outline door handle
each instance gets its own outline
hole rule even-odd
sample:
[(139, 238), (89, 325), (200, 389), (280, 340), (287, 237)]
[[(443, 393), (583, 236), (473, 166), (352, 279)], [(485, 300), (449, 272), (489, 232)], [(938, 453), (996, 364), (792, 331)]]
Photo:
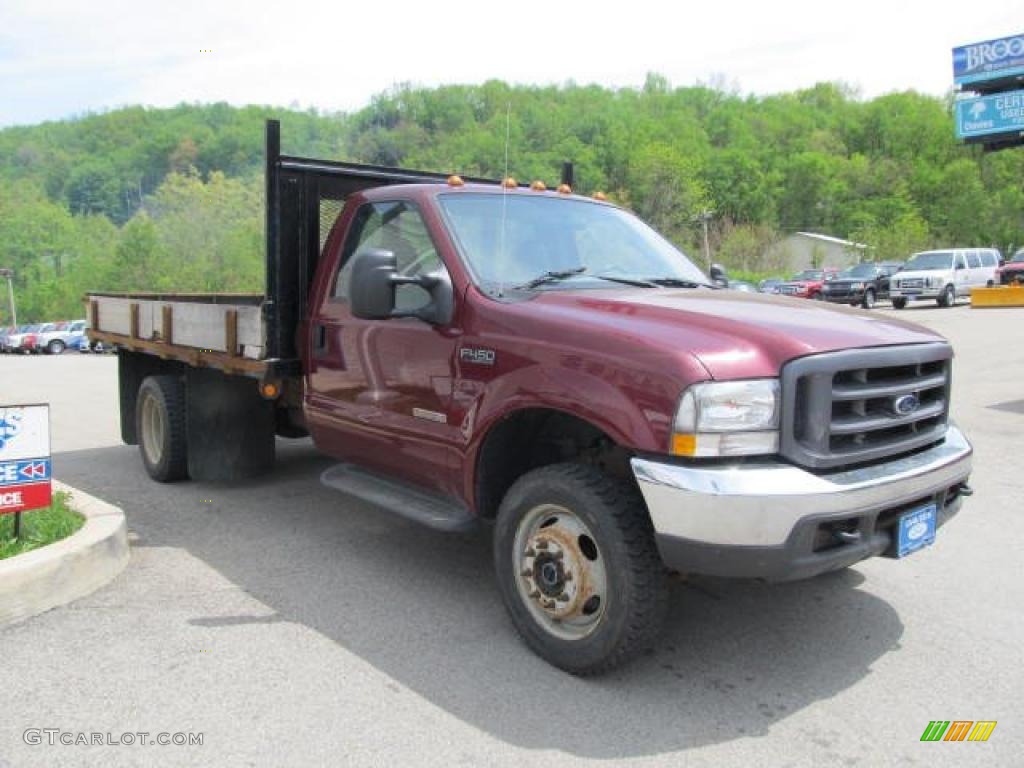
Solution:
[(312, 327), (312, 351), (314, 356), (319, 356), (327, 351), (327, 328), (324, 324), (318, 323), (314, 323)]

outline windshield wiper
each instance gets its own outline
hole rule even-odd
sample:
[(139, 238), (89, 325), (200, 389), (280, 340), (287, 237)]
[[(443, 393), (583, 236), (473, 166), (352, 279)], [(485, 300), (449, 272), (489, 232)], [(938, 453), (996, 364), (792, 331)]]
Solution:
[(582, 273), (586, 271), (587, 266), (581, 266), (576, 268), (561, 270), (549, 271), (530, 280), (523, 284), (515, 287), (518, 290), (531, 290), (541, 285), (554, 282), (557, 282)]
[(638, 278), (632, 278), (601, 274), (596, 274), (592, 277), (631, 286), (653, 288), (658, 287), (658, 284), (649, 280)]
[(708, 284), (680, 278), (670, 277), (657, 277), (645, 279), (650, 283), (661, 286), (670, 287), (693, 288), (697, 288), (704, 287), (713, 288), (716, 287)]

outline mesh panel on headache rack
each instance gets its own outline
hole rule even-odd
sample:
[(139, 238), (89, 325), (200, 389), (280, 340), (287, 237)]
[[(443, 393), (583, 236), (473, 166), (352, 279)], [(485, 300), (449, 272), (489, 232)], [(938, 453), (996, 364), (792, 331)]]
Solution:
[(338, 216), (344, 205), (344, 200), (324, 197), (321, 197), (319, 203), (319, 248), (321, 253), (332, 228)]

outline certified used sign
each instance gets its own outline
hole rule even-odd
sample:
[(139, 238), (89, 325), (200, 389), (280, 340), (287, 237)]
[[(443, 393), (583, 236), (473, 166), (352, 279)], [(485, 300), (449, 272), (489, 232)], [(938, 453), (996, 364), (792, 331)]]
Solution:
[(51, 471), (48, 405), (25, 405), (21, 406), (0, 406), (0, 514), (14, 513), (49, 506), (51, 502)]

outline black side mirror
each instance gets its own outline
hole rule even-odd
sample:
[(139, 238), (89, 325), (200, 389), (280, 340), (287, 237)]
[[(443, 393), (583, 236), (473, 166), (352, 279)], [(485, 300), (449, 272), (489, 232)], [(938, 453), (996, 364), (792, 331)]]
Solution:
[(709, 272), (712, 282), (717, 285), (723, 286), (727, 286), (728, 280), (726, 271), (722, 265), (715, 263), (711, 264)]
[[(397, 259), (392, 251), (380, 249), (368, 249), (354, 255), (349, 295), (352, 314), (360, 319), (379, 320), (403, 317), (414, 317), (432, 324), (445, 324), (451, 321), (454, 308), (454, 291), (447, 273), (443, 268), (431, 273), (414, 276), (402, 276), (397, 273)], [(430, 295), (432, 301), (415, 310), (396, 310), (396, 287), (404, 284), (419, 285)]]

